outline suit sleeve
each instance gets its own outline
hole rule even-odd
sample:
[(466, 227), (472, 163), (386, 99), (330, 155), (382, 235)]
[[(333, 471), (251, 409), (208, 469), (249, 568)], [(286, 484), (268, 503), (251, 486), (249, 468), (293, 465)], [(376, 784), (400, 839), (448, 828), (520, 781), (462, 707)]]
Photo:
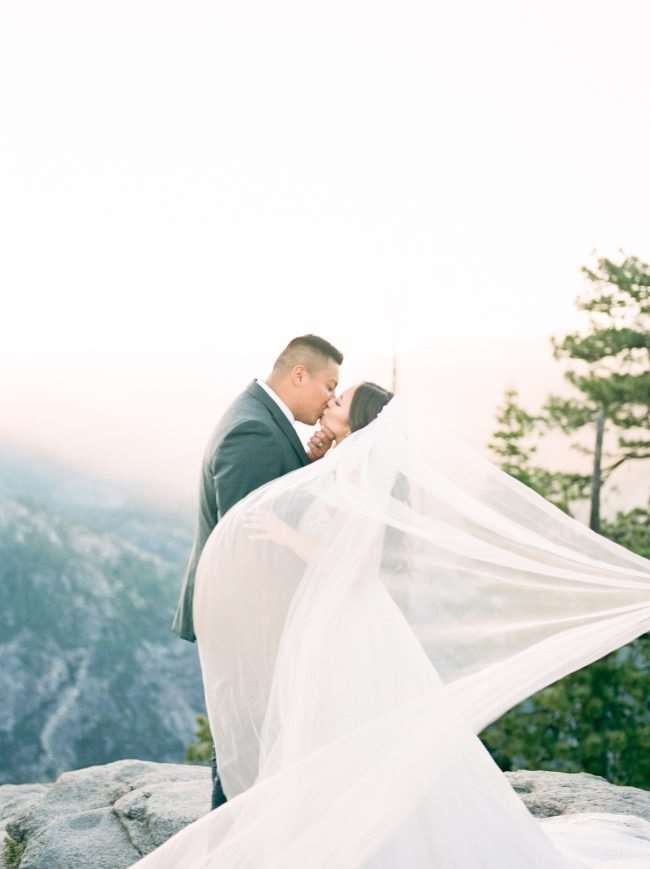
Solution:
[(282, 450), (277, 441), (277, 435), (262, 423), (255, 421), (248, 421), (236, 427), (226, 435), (216, 452), (213, 465), (213, 474), (217, 511), (220, 518), (236, 503), (252, 491), (273, 479), (283, 475), (286, 471)]

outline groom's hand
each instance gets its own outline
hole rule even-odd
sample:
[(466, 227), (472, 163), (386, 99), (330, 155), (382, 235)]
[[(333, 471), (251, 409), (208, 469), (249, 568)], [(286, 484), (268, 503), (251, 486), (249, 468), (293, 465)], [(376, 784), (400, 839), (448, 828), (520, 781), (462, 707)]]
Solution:
[(321, 425), (321, 428), (313, 434), (308, 443), (307, 453), (312, 462), (323, 457), (331, 447), (335, 436), (327, 427)]

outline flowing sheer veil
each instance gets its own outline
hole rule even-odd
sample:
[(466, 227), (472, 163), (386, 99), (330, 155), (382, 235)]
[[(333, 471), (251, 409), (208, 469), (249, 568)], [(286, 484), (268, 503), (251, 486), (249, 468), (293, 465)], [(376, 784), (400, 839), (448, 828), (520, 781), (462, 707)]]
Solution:
[[(264, 486), (235, 506), (213, 532), (199, 564), (194, 611), (207, 705), (228, 803), (188, 828), (142, 862), (142, 867), (299, 867), (303, 869), (458, 867), (519, 867), (636, 866), (650, 855), (650, 846), (638, 836), (641, 820), (583, 817), (580, 825), (541, 824), (531, 817), (475, 735), (518, 701), (650, 630), (650, 563), (587, 529), (485, 460), (456, 434), (394, 399), (373, 423), (345, 440), (322, 460)], [(267, 539), (254, 539), (247, 520), (263, 517)]]

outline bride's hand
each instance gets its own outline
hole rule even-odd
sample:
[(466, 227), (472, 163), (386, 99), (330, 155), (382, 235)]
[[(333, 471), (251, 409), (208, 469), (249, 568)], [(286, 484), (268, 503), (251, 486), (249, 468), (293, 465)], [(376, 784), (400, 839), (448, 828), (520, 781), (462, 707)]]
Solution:
[(321, 429), (313, 434), (308, 443), (308, 456), (312, 462), (323, 457), (329, 450), (334, 442), (335, 436), (326, 426), (321, 425)]
[(270, 511), (254, 511), (245, 515), (244, 522), (250, 540), (269, 541), (284, 546), (290, 549), (305, 562), (309, 561), (317, 547), (317, 541), (311, 539), (293, 528)]
[(290, 526), (270, 511), (264, 512), (252, 512), (246, 515), (244, 522), (250, 540), (270, 541), (284, 545), (289, 545), (291, 544), (294, 533)]

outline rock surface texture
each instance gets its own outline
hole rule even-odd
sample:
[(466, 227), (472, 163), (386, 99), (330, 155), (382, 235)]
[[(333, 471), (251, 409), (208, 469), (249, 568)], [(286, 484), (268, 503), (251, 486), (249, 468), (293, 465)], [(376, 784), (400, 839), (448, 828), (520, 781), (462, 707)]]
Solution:
[[(210, 770), (204, 767), (126, 760), (66, 773), (51, 785), (7, 785), (0, 787), (0, 831), (5, 825), (11, 851), (23, 856), (12, 857), (7, 865), (24, 869), (126, 869), (176, 832), (209, 810), (210, 790)], [(587, 811), (609, 812), (634, 815), (650, 820), (650, 792), (612, 785), (602, 778), (588, 774), (519, 771), (506, 774), (513, 787), (535, 816), (544, 817)]]
[(5, 833), (23, 852), (19, 862), (9, 863), (11, 869), (18, 865), (23, 869), (124, 869), (210, 809), (210, 770), (205, 767), (124, 760), (106, 765), (65, 773), (51, 786), (28, 785), (0, 787), (0, 818), (4, 818)]
[(650, 821), (650, 792), (632, 787), (613, 786), (605, 778), (585, 773), (565, 773), (521, 770), (505, 773), (514, 789), (522, 799), (532, 814), (538, 817), (546, 817), (583, 812), (605, 812), (635, 815)]

